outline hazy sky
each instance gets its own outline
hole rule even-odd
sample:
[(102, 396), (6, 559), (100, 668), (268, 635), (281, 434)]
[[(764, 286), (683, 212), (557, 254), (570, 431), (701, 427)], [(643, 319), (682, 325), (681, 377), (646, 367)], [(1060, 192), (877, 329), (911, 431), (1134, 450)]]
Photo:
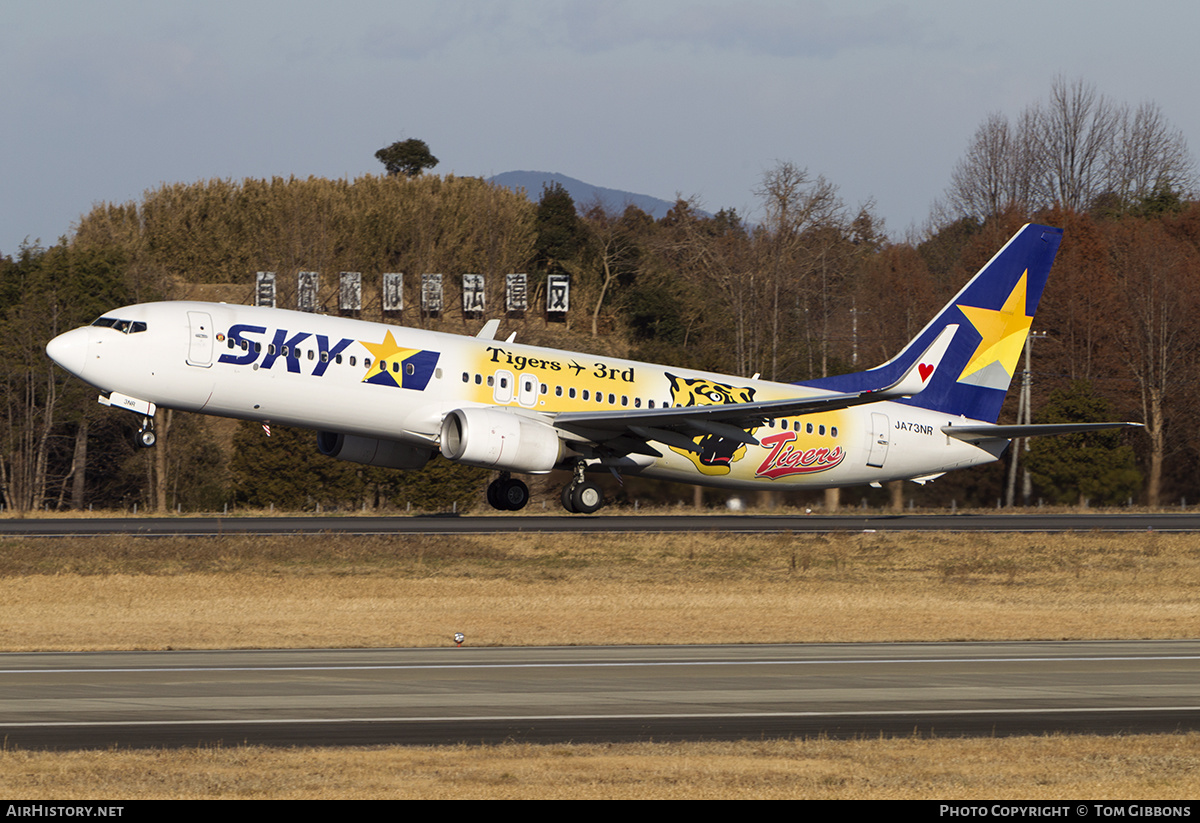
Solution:
[(342, 0), (331, 2), (183, 2), (8, 0), (0, 8), (4, 45), (0, 52), (0, 253), (14, 254), (25, 237), (51, 245), (97, 202), (134, 200), (162, 182), (286, 175), (344, 177), (382, 172), (373, 152), (401, 138), (423, 138), (441, 161), (435, 172), (482, 176), (513, 170), (555, 171), (599, 185), (662, 197), (695, 196), (708, 211), (730, 206), (755, 217), (755, 189), (764, 170), (785, 159), (833, 181), (851, 207), (873, 198), (893, 237), (924, 220), (976, 128), (991, 111), (1014, 114), (1046, 96), (1055, 77), (1084, 78), (1117, 102), (1155, 101), (1195, 147), (1200, 140), (1198, 99), (1200, 4), (1185, 2), (923, 2), (619, 2)]

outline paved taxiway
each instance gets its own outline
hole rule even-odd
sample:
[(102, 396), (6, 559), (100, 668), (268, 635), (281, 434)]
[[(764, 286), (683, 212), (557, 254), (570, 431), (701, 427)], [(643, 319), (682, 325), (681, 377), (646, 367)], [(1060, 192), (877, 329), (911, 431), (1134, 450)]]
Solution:
[(1003, 734), (1072, 731), (1104, 733), (1200, 729), (1200, 641), (1101, 642), (1056, 642), (738, 646), (393, 649), (0, 654), (0, 733), (10, 747), (51, 748), (229, 745), (245, 742), (278, 745), (416, 744), (521, 740), (540, 742), (752, 738), (825, 734), (831, 736)]
[(969, 531), (1001, 532), (1132, 531), (1200, 531), (1200, 513), (1159, 513), (892, 515), (707, 515), (493, 516), (432, 516), (192, 517), (0, 519), (0, 536), (92, 536), (110, 534), (145, 536), (214, 536), (236, 534), (418, 534), (619, 533), (713, 532), (730, 533), (823, 533), (839, 531)]

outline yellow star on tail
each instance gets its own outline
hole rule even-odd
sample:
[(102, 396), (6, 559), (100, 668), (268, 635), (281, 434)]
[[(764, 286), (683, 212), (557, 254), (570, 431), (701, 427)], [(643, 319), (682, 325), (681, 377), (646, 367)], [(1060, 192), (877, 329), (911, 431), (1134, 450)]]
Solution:
[(1033, 319), (1026, 312), (1027, 270), (1022, 275), (1003, 305), (999, 310), (960, 305), (959, 308), (983, 338), (960, 376), (960, 380), (978, 372), (994, 363), (999, 363), (1008, 377), (1012, 376)]

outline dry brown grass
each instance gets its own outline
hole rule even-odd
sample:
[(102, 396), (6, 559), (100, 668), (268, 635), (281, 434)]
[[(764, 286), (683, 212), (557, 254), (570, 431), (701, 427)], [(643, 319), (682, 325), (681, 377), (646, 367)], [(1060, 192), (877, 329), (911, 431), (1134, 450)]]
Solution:
[[(990, 535), (875, 534), (739, 536), (735, 535), (344, 537), (181, 539), (104, 538), (7, 540), (0, 542), (0, 647), (6, 650), (447, 645), (453, 631), (465, 631), (470, 645), (1195, 637), (1200, 623), (1200, 538), (1188, 535), (1144, 534)], [(728, 743), (336, 749), (225, 749), (48, 753), (0, 750), (0, 792), (33, 799), (189, 797), (270, 798), (683, 798), (1192, 798), (1200, 796), (1200, 734), (1118, 738), (1066, 737), (965, 740), (780, 741)]]
[(1058, 800), (1193, 799), (1200, 795), (1200, 734), (1114, 738), (1060, 737), (953, 740), (896, 739), (861, 741), (801, 740), (665, 744), (561, 745), (511, 744), (491, 747), (271, 748), (215, 748), (173, 752), (149, 751), (48, 753), (0, 751), (0, 794), (30, 799), (255, 798), (322, 799), (351, 798), (439, 799), (506, 798), (676, 798), (733, 799), (762, 798), (899, 799), (904, 798)]
[(454, 631), (464, 631), (470, 645), (717, 643), (1195, 637), (1200, 623), (1200, 538), (1186, 534), (967, 535), (877, 533), (779, 536), (734, 535), (285, 537), (20, 539), (0, 542), (0, 572), (6, 595), (0, 603), (0, 649), (19, 650), (447, 645)]

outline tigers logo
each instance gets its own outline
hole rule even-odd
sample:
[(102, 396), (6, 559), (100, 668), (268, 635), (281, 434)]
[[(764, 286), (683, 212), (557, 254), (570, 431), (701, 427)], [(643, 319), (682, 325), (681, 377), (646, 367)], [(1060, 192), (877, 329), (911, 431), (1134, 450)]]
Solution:
[[(665, 375), (670, 382), (672, 405), (693, 406), (753, 402), (755, 390), (749, 387), (736, 387), (701, 378), (693, 379), (678, 377), (669, 373)], [(731, 470), (731, 464), (744, 456), (747, 446), (742, 442), (711, 434), (705, 434), (692, 439), (701, 449), (699, 454), (674, 447), (670, 449), (690, 459), (701, 473), (712, 476), (728, 474)]]

